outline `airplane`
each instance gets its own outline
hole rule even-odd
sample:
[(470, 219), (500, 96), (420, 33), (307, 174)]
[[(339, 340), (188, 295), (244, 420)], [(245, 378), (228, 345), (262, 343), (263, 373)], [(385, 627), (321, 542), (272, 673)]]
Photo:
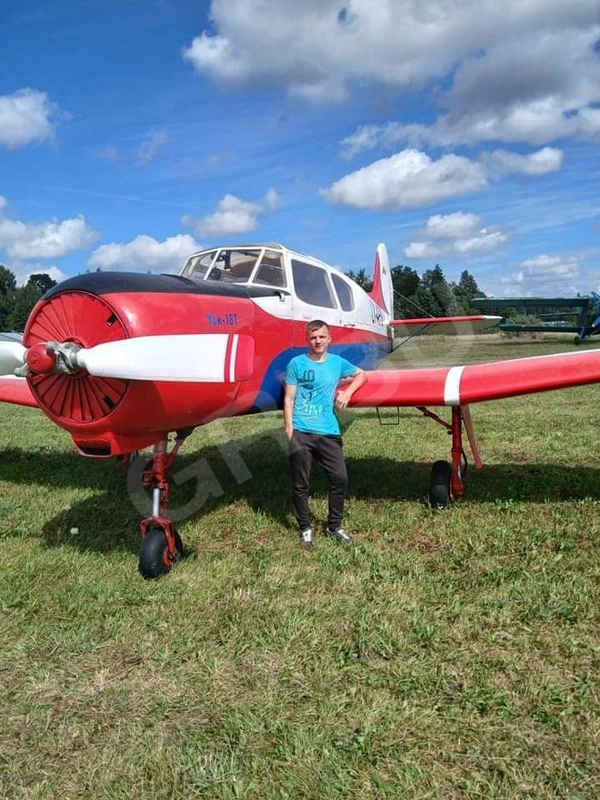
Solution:
[[(471, 302), (472, 306), (483, 311), (498, 313), (507, 308), (519, 309), (523, 313), (533, 314), (540, 319), (540, 323), (520, 324), (509, 319), (498, 326), (500, 330), (506, 332), (544, 332), (577, 333), (573, 341), (577, 346), (590, 337), (600, 333), (600, 294), (592, 291), (589, 296), (561, 298), (522, 297), (497, 299), (491, 298), (474, 298)], [(545, 313), (540, 310), (552, 308), (553, 312)]]
[[(393, 277), (384, 243), (376, 248), (373, 289), (367, 293), (337, 268), (279, 244), (212, 247), (189, 256), (179, 276), (100, 271), (72, 277), (50, 289), (31, 311), (21, 342), (0, 342), (0, 400), (36, 408), (69, 433), (79, 454), (90, 457), (131, 459), (141, 449), (152, 446), (152, 455), (141, 482), (152, 494), (152, 514), (141, 521), (140, 573), (148, 579), (167, 573), (182, 555), (182, 540), (169, 517), (167, 475), (183, 442), (193, 429), (217, 419), (282, 409), (284, 373), (291, 357), (306, 350), (305, 323), (316, 318), (330, 324), (333, 342), (329, 349), (368, 371), (368, 381), (352, 396), (353, 407), (414, 407), (452, 434), (450, 460), (439, 460), (432, 465), (429, 498), (433, 507), (442, 507), (463, 496), (467, 460), (462, 435), (466, 435), (476, 468), (482, 467), (468, 407), (473, 403), (600, 381), (600, 350), (560, 354), (483, 364), (428, 368), (376, 369), (378, 364), (396, 345), (394, 329), (410, 334), (432, 320), (393, 320)], [(499, 317), (473, 316), (436, 319), (438, 330), (474, 331), (497, 323)], [(442, 406), (450, 407), (450, 422), (429, 409)]]

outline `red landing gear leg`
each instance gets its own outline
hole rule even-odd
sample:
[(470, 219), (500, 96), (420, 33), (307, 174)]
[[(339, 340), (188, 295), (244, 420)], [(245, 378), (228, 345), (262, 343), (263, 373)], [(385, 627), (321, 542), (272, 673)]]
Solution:
[(167, 453), (168, 439), (155, 444), (152, 460), (142, 475), (142, 484), (152, 491), (152, 515), (140, 523), (142, 538), (139, 557), (139, 571), (144, 578), (154, 578), (167, 573), (181, 557), (183, 552), (182, 541), (171, 520), (167, 518), (167, 512), (169, 492), (169, 484), (166, 479), (166, 473), (171, 466), (186, 436), (178, 434), (175, 444), (170, 454)]
[(451, 455), (452, 459), (451, 499), (457, 499), (463, 496), (464, 490), (462, 476), (462, 467), (464, 455), (464, 451), (462, 443), (462, 409), (458, 406), (452, 406), (452, 413), (451, 429), (452, 441)]
[(423, 415), (433, 419), (447, 429), (452, 438), (451, 457), (451, 463), (445, 460), (436, 461), (432, 466), (430, 482), (430, 503), (433, 508), (443, 508), (448, 506), (452, 500), (460, 498), (464, 494), (463, 477), (466, 472), (467, 463), (462, 441), (463, 409), (459, 406), (452, 406), (452, 414), (451, 423), (449, 424), (424, 407), (418, 407)]

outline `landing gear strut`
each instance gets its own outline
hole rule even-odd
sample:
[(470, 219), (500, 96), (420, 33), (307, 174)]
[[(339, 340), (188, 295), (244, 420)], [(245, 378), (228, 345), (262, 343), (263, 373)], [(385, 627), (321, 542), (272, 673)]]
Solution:
[(451, 456), (451, 462), (440, 460), (434, 463), (431, 470), (429, 500), (432, 508), (445, 508), (454, 500), (460, 498), (464, 493), (463, 479), (466, 474), (468, 463), (462, 440), (463, 424), (467, 434), (473, 456), (474, 464), (478, 470), (483, 466), (474, 437), (470, 413), (468, 406), (452, 406), (451, 424), (445, 421), (425, 407), (417, 407), (420, 412), (443, 426), (452, 437)]
[(185, 431), (178, 431), (175, 443), (170, 453), (167, 452), (168, 440), (162, 440), (155, 445), (152, 458), (142, 475), (142, 485), (152, 491), (152, 515), (140, 522), (140, 529), (142, 539), (139, 555), (139, 571), (144, 578), (156, 578), (168, 572), (183, 555), (183, 542), (171, 520), (167, 516), (168, 510), (169, 484), (166, 479), (166, 473), (173, 463), (181, 446), (191, 431), (186, 429)]

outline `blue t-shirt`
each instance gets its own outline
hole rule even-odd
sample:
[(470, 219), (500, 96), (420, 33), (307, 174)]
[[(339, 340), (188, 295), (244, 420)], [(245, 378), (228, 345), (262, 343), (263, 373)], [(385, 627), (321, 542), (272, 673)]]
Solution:
[(341, 379), (355, 375), (358, 368), (342, 357), (328, 352), (324, 361), (314, 361), (305, 354), (293, 358), (288, 365), (285, 384), (298, 386), (294, 400), (292, 422), (294, 431), (327, 435), (340, 435), (340, 430), (338, 421), (334, 413), (334, 398), (336, 389)]

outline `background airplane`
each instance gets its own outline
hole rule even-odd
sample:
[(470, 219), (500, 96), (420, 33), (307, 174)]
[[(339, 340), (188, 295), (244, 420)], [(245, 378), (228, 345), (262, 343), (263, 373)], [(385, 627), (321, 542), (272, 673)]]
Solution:
[(506, 314), (507, 309), (513, 310), (536, 317), (541, 321), (522, 324), (509, 319), (500, 323), (500, 330), (507, 332), (549, 332), (576, 333), (574, 340), (575, 344), (580, 344), (586, 339), (600, 333), (600, 294), (592, 291), (589, 296), (568, 298), (562, 297), (555, 298), (523, 297), (498, 299), (490, 298), (474, 298), (471, 302), (472, 306), (488, 313)]
[[(275, 244), (216, 247), (190, 256), (179, 276), (107, 272), (80, 275), (50, 289), (32, 311), (21, 342), (0, 342), (0, 397), (2, 401), (37, 407), (71, 435), (77, 451), (84, 456), (130, 458), (137, 451), (152, 445), (153, 454), (141, 480), (152, 492), (152, 514), (141, 522), (140, 572), (150, 578), (168, 571), (181, 554), (183, 544), (168, 515), (169, 484), (166, 476), (184, 440), (194, 428), (219, 418), (281, 409), (285, 371), (291, 357), (305, 349), (305, 322), (318, 317), (332, 326), (333, 350), (370, 372), (368, 381), (352, 398), (353, 407), (414, 406), (451, 432), (451, 458), (432, 465), (430, 502), (442, 506), (462, 495), (466, 459), (462, 433), (466, 433), (476, 466), (481, 466), (469, 412), (470, 403), (600, 381), (600, 350), (476, 365), (378, 371), (377, 365), (395, 345), (393, 329), (416, 330), (432, 323), (458, 331), (479, 329), (497, 322), (497, 317), (439, 318), (435, 320), (393, 321), (393, 287), (386, 247), (377, 246), (373, 288), (368, 294), (340, 271), (312, 257)], [(450, 406), (450, 422), (430, 410), (429, 406)]]

